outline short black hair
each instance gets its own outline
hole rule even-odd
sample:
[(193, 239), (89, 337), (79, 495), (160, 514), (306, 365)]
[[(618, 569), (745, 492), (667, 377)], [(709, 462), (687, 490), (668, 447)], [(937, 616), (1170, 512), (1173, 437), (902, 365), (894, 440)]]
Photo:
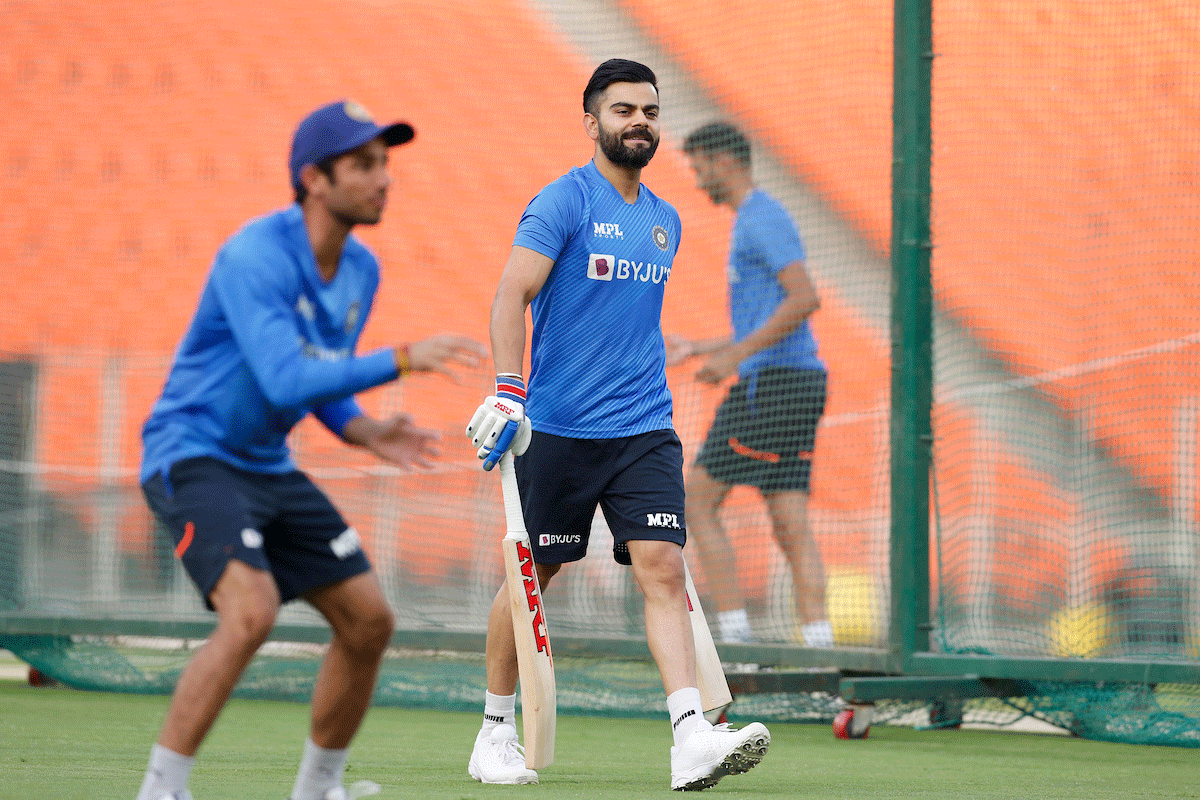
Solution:
[(614, 58), (599, 65), (593, 73), (583, 92), (583, 108), (586, 113), (596, 115), (599, 110), (596, 106), (599, 97), (612, 83), (650, 83), (658, 91), (656, 74), (648, 67), (638, 62), (624, 59)]
[(727, 122), (714, 122), (702, 126), (689, 134), (683, 145), (684, 152), (689, 155), (699, 152), (708, 155), (723, 152), (731, 153), (737, 161), (748, 167), (751, 163), (751, 145), (739, 128)]

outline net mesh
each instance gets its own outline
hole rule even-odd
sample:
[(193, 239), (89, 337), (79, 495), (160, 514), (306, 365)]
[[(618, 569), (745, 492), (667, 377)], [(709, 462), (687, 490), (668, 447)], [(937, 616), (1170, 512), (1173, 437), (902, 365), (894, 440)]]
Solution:
[[(347, 5), (326, 0), (205, 3), (8, 0), (0, 79), (12, 110), (0, 120), (0, 163), (14, 202), (0, 223), (17, 274), (0, 331), (0, 601), (12, 616), (176, 622), (207, 618), (137, 488), (140, 425), (156, 395), (218, 245), (244, 221), (290, 200), (284, 164), (293, 124), (319, 102), (352, 95), (384, 119), (411, 119), (419, 139), (392, 159), (395, 183), (383, 224), (361, 233), (383, 262), (384, 277), (363, 350), (453, 327), (485, 341), (489, 304), (521, 210), (539, 188), (591, 154), (578, 125), (580, 89), (597, 62), (618, 55), (652, 64), (662, 86), (664, 143), (644, 180), (679, 209), (685, 230), (664, 306), (664, 331), (698, 339), (729, 333), (725, 270), (732, 216), (698, 191), (678, 144), (691, 128), (718, 118), (738, 122), (753, 142), (756, 181), (785, 205), (807, 243), (806, 266), (823, 302), (812, 323), (830, 374), (828, 400), (818, 431), (807, 516), (826, 576), (826, 609), (839, 647), (882, 648), (888, 637), (889, 203), (892, 12), (882, 3), (778, 0), (749, 7), (680, 0), (461, 3), (408, 0)], [(940, 0), (934, 4), (933, 209), (935, 323), (935, 644), (944, 651), (1078, 658), (1131, 657), (1191, 663), (1200, 658), (1196, 481), (1200, 338), (1196, 325), (1197, 140), (1199, 11), (1181, 0), (977, 4)], [(375, 415), (404, 410), (443, 434), (443, 459), (433, 474), (401, 474), (344, 447), (310, 421), (292, 435), (297, 457), (360, 532), (405, 631), (480, 633), (502, 573), (498, 482), (481, 471), (460, 430), (491, 381), (481, 372), (456, 384), (422, 376), (364, 394), (361, 402)], [(970, 718), (1004, 722), (1030, 714), (1094, 737), (1186, 744), (1200, 717), (1196, 688), (1038, 683), (1038, 698), (967, 703)], [(719, 512), (737, 560), (716, 570), (690, 557), (706, 602), (729, 583), (743, 595), (756, 643), (798, 643), (794, 578), (758, 492), (736, 487)], [(165, 692), (188, 651), (68, 632), (55, 638), (6, 636), (0, 644), (77, 685)], [(547, 599), (552, 634), (641, 638), (641, 601), (628, 573), (611, 561), (602, 516), (596, 518), (589, 558), (559, 576)], [(560, 707), (611, 713), (660, 713), (661, 687), (645, 665), (559, 660)], [(383, 702), (478, 706), (483, 668), (473, 657), (394, 652), (379, 691)], [(728, 388), (696, 382), (694, 361), (668, 369), (678, 430), (691, 463)], [(318, 651), (263, 654), (241, 691), (304, 696)], [(829, 719), (838, 705), (826, 695), (741, 697), (738, 712), (770, 718)], [(312, 611), (294, 604), (280, 622), (320, 625)], [(496, 114), (510, 103), (538, 114)]]

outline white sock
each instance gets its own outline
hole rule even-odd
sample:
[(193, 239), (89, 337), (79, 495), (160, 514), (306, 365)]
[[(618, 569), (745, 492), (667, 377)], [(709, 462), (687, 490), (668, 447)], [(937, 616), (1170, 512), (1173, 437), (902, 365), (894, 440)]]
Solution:
[(811, 647), (833, 647), (834, 641), (832, 627), (829, 620), (820, 620), (813, 622), (802, 624), (801, 633), (804, 645)]
[(736, 610), (718, 612), (717, 617), (721, 639), (726, 642), (750, 642), (752, 634), (747, 612), (744, 607)]
[(186, 790), (195, 757), (184, 756), (155, 743), (152, 748), (143, 784), (136, 800), (157, 800), (162, 794), (180, 792)]
[(515, 725), (516, 694), (505, 696), (496, 695), (485, 691), (485, 699), (484, 720), (480, 731), (488, 735), (498, 726), (505, 723)]
[(699, 688), (690, 687), (677, 690), (667, 697), (668, 712), (671, 721), (675, 746), (679, 746), (695, 730), (712, 726), (703, 716)]
[(327, 791), (341, 785), (348, 753), (348, 749), (327, 749), (317, 746), (309, 737), (306, 741), (303, 754), (290, 800), (323, 800)]

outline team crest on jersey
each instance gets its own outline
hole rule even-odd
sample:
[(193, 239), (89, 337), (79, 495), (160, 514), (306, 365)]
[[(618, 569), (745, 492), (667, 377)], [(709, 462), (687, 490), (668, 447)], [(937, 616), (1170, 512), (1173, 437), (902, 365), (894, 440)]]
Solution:
[(355, 301), (350, 305), (344, 325), (344, 331), (348, 334), (353, 333), (358, 324), (360, 315), (360, 305), (359, 301)]
[(663, 227), (655, 225), (652, 231), (652, 236), (655, 244), (660, 250), (665, 251), (668, 249), (670, 242), (668, 233)]

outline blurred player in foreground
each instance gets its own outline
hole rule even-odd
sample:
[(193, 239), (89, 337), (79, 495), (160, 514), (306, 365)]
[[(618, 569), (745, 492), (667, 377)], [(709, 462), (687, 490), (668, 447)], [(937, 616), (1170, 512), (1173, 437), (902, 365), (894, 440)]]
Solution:
[(720, 636), (727, 642), (750, 642), (751, 628), (736, 575), (736, 556), (721, 525), (718, 509), (734, 485), (755, 486), (766, 500), (774, 536), (791, 567), (796, 611), (804, 644), (814, 647), (833, 646), (832, 629), (825, 609), (825, 577), (821, 556), (806, 517), (811, 464), (817, 425), (825, 409), (827, 369), (819, 357), (808, 317), (819, 308), (819, 299), (805, 268), (805, 247), (790, 215), (777, 200), (753, 184), (750, 143), (738, 128), (721, 122), (706, 125), (692, 132), (683, 144), (700, 187), (717, 205), (726, 205), (735, 212), (727, 271), (733, 336), (693, 341), (677, 336), (667, 336), (668, 364), (676, 364), (692, 356), (705, 356), (696, 378), (714, 385), (736, 373), (739, 379), (723, 402), (687, 480), (687, 517), (715, 599)]
[(378, 224), (388, 196), (388, 148), (411, 141), (415, 132), (405, 122), (379, 127), (362, 106), (348, 100), (320, 107), (298, 125), (289, 164), (296, 204), (248, 223), (224, 244), (216, 256), (193, 320), (179, 347), (163, 391), (143, 429), (142, 486), (149, 505), (174, 536), (177, 555), (218, 619), (215, 629), (181, 674), (137, 800), (188, 800), (188, 778), (198, 750), (249, 662), (269, 635), (282, 603), (303, 597), (329, 621), (333, 637), (314, 687), (311, 726), (290, 800), (345, 800), (342, 778), (349, 745), (365, 715), (393, 626), (393, 615), (357, 537), (325, 495), (293, 464), (285, 436), (309, 412), (346, 442), (403, 467), (430, 465), (437, 433), (417, 427), (407, 414), (379, 421), (363, 413), (353, 395), (413, 371), (438, 371), (453, 377), (453, 367), (479, 365), (487, 350), (469, 338), (448, 334), (355, 356), (356, 344), (371, 309), (379, 279), (378, 260), (350, 231), (357, 225)]
[[(584, 558), (595, 509), (600, 505), (614, 537), (614, 559), (631, 567), (644, 597), (647, 639), (664, 683), (674, 738), (670, 761), (672, 789), (701, 789), (758, 764), (769, 745), (769, 732), (758, 722), (740, 730), (710, 725), (702, 714), (685, 586), (682, 550), (685, 540), (682, 446), (673, 429), (660, 319), (664, 291), (682, 231), (677, 211), (639, 182), (659, 143), (659, 99), (655, 74), (642, 64), (614, 58), (598, 67), (583, 92), (584, 130), (595, 143), (593, 160), (550, 183), (530, 202), (522, 218), (492, 306), (491, 333), (497, 392), (485, 400), (467, 429), (489, 469), (511, 443), (532, 551), (543, 590), (564, 564)], [(487, 641), (488, 686), (484, 717), (469, 763), (469, 774), (484, 783), (536, 783), (539, 775), (526, 767), (514, 724), (518, 670), (507, 590), (502, 587), (491, 608)], [(532, 304), (533, 330), (528, 398), (523, 377), (526, 308)]]

